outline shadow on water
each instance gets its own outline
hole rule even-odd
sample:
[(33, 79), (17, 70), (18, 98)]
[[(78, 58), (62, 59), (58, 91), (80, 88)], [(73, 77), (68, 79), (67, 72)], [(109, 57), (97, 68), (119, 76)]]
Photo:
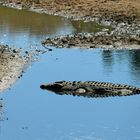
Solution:
[(94, 32), (98, 32), (105, 28), (109, 30), (107, 31), (111, 31), (111, 27), (109, 26), (102, 26), (98, 24), (95, 22), (90, 22), (76, 21), (71, 21), (71, 22), (77, 33), (86, 32), (90, 33)]

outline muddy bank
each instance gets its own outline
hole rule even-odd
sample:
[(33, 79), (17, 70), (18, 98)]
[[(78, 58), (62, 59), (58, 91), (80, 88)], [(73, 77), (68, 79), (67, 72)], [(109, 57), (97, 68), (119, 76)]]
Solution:
[(26, 9), (40, 13), (45, 13), (53, 15), (57, 15), (75, 20), (83, 20), (87, 22), (90, 21), (95, 21), (100, 24), (103, 25), (112, 26), (114, 31), (114, 34), (120, 35), (130, 34), (128, 35), (134, 36), (136, 35), (140, 37), (140, 5), (139, 0), (133, 0), (135, 1), (129, 0), (85, 0), (56, 0), (0, 0), (0, 4), (4, 6), (11, 7), (19, 9)]
[(103, 25), (111, 26), (112, 28), (112, 32), (108, 34), (108, 31), (103, 32), (99, 33), (98, 34), (97, 36), (93, 34), (85, 34), (83, 35), (77, 34), (72, 37), (72, 35), (64, 36), (59, 36), (55, 38), (49, 38), (44, 41), (43, 40), (43, 45), (54, 45), (54, 46), (63, 48), (64, 47), (70, 48), (74, 47), (87, 48), (116, 48), (122, 49), (123, 48), (135, 49), (139, 49), (140, 27), (140, 7), (139, 0), (133, 0), (135, 1), (127, 0), (97, 0), (99, 1), (93, 0), (86, 0), (88, 1), (82, 0), (46, 0), (10, 0), (0, 0), (1, 5), (20, 9), (26, 9), (41, 13), (45, 13), (49, 14), (62, 16), (68, 18), (72, 18), (70, 19), (76, 20), (95, 21), (100, 24)]
[(139, 0), (97, 0), (71, 0), (1, 0), (1, 4), (6, 5), (13, 6), (13, 7), (17, 5), (19, 7), (29, 9), (40, 9), (40, 12), (45, 12), (57, 15), (65, 16), (71, 18), (75, 19), (78, 18), (89, 19), (91, 20), (97, 18), (100, 20), (104, 19), (108, 20), (112, 20), (118, 22), (126, 22), (130, 23), (135, 22), (140, 22), (140, 5)]
[(110, 34), (109, 34), (105, 32), (100, 32), (102, 33), (95, 33), (97, 34), (89, 33), (80, 33), (72, 35), (60, 36), (55, 37), (53, 38), (49, 38), (43, 41), (42, 40), (42, 45), (46, 47), (53, 46), (57, 47), (58, 48), (76, 48), (74, 47), (81, 48), (95, 48), (112, 49), (140, 49), (140, 38), (138, 37), (132, 37), (128, 36), (125, 37), (121, 36), (117, 36)]
[(95, 20), (99, 22), (105, 22), (106, 24), (110, 24), (109, 22), (116, 24), (118, 23), (122, 23), (122, 22), (130, 24), (134, 23), (139, 24), (140, 22), (140, 7), (139, 0), (133, 0), (135, 1), (127, 0), (113, 0), (115, 1), (109, 0), (83, 0), (57, 0), (0, 0), (0, 4), (4, 6), (6, 6), (21, 9), (27, 9), (41, 13), (45, 13), (55, 15), (57, 15), (77, 20), (95, 21), (93, 20)]
[(20, 49), (17, 49), (11, 48), (8, 46), (0, 45), (0, 92), (1, 92), (8, 88), (13, 84), (14, 84), (16, 80), (20, 78), (30, 60), (31, 59), (29, 55), (23, 56), (23, 54), (22, 54)]

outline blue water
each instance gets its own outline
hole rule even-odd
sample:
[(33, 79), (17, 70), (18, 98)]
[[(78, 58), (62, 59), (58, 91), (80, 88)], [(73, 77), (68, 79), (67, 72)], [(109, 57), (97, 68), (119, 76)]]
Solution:
[[(56, 49), (54, 47), (52, 51), (39, 56), (39, 60), (33, 63), (26, 71), (22, 78), (15, 83), (10, 89), (0, 94), (0, 101), (3, 105), (2, 111), (0, 108), (0, 140), (113, 140), (140, 140), (140, 96), (138, 95), (126, 97), (92, 98), (76, 97), (63, 95), (65, 96), (57, 95), (48, 91), (41, 90), (40, 85), (44, 83), (48, 83), (61, 80), (91, 80), (104, 81), (116, 83), (124, 83), (140, 87), (140, 51), (103, 51), (99, 49)], [(30, 12), (7, 9), (0, 9), (0, 42), (14, 46), (25, 48), (25, 49), (35, 44), (39, 45), (39, 42), (44, 38), (48, 36), (54, 36), (60, 34), (65, 34), (72, 33), (77, 31), (70, 21), (65, 20), (62, 18), (37, 14)], [(37, 17), (31, 20), (30, 18), (25, 22), (18, 20), (21, 16)], [(14, 23), (15, 20), (13, 15), (7, 16), (11, 13), (16, 14), (17, 21)], [(40, 18), (39, 23), (34, 21)], [(49, 22), (50, 20), (50, 24), (46, 24)], [(6, 13), (3, 17), (2, 15)]]

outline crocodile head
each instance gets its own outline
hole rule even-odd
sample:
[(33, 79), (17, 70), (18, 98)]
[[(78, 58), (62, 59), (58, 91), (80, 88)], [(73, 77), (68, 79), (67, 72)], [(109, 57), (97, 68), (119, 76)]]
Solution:
[(49, 84), (41, 85), (40, 88), (43, 89), (44, 89), (55, 92), (60, 92), (63, 86), (61, 83), (51, 83), (53, 84)]
[(81, 94), (86, 92), (86, 89), (82, 88), (84, 87), (79, 87), (78, 84), (74, 84), (77, 82), (71, 82), (61, 81), (57, 81), (59, 82), (55, 82), (50, 84), (45, 84), (40, 86), (41, 89), (45, 89), (56, 93), (58, 94), (62, 94), (60, 95), (65, 94), (74, 94), (72, 95), (76, 94), (81, 93)]

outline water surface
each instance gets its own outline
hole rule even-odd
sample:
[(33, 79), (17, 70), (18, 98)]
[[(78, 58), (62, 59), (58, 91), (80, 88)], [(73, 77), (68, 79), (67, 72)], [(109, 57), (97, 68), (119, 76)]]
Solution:
[[(53, 51), (44, 54), (39, 57), (39, 60), (31, 65), (23, 76), (16, 84), (12, 86), (10, 90), (7, 90), (0, 95), (0, 101), (3, 106), (0, 110), (0, 139), (3, 140), (68, 140), (113, 140), (111, 139), (120, 140), (140, 140), (140, 95), (125, 97), (115, 97), (95, 99), (97, 98), (90, 99), (81, 97), (65, 96), (60, 96), (50, 92), (41, 90), (39, 86), (44, 83), (62, 80), (91, 80), (104, 81), (116, 83), (123, 83), (136, 86), (140, 86), (140, 51), (102, 51), (99, 49), (57, 49), (53, 48)], [(0, 8), (0, 42), (3, 44), (8, 44), (12, 46), (20, 47), (25, 49), (31, 46), (39, 45), (41, 40), (47, 37), (62, 34), (66, 34), (78, 32), (85, 32), (91, 30), (92, 24), (79, 23), (86, 26), (78, 30), (71, 21), (58, 17), (43, 15), (26, 11), (20, 11), (7, 8)]]

